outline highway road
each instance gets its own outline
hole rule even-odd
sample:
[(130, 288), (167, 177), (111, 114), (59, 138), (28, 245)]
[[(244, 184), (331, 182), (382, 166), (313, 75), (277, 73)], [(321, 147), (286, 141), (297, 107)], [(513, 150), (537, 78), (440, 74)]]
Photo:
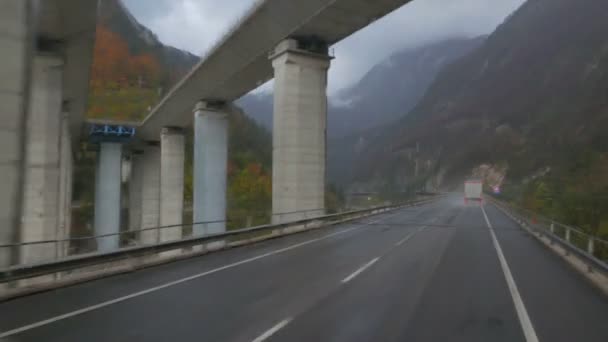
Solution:
[(459, 196), (450, 196), (433, 203), (414, 208), (407, 208), (349, 223), (264, 242), (0, 303), (0, 336), (9, 341), (415, 341), (528, 341), (567, 341), (608, 342), (608, 300), (580, 275), (492, 206), (464, 205)]

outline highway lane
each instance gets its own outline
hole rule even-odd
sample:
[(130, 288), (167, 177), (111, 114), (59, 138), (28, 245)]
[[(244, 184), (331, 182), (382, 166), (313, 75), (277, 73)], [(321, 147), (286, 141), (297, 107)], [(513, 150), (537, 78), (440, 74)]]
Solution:
[[(432, 204), (376, 216), (357, 222), (269, 241), (19, 299), (0, 304), (0, 331), (4, 332), (141, 291), (194, 275), (202, 275), (194, 278), (15, 334), (12, 341), (190, 341), (527, 341), (522, 328), (521, 312), (516, 307), (481, 207), (463, 205), (459, 196), (451, 196)], [(492, 225), (538, 341), (608, 341), (608, 303), (603, 296), (557, 257), (523, 232), (508, 218), (491, 206), (484, 208)]]
[[(447, 233), (445, 228), (429, 228), (412, 239), (407, 249), (399, 249), (376, 263), (373, 268), (348, 287), (316, 305), (313, 309), (293, 319), (284, 327), (270, 337), (269, 341), (530, 341), (608, 341), (608, 300), (581, 276), (492, 206), (486, 206), (489, 221), (494, 229), (525, 312), (530, 321), (530, 331), (524, 336), (524, 325), (515, 307), (514, 296), (509, 288), (480, 207), (463, 205), (456, 216), (447, 222), (456, 226)], [(419, 249), (435, 233), (443, 237), (433, 242), (435, 256)]]
[(581, 275), (567, 264), (556, 254), (545, 247), (541, 243), (518, 227), (516, 223), (493, 206), (487, 206), (486, 211), (490, 220), (494, 226), (495, 230), (529, 313), (540, 341), (608, 341), (608, 300), (599, 290), (583, 279)]
[[(384, 226), (355, 223), (288, 237), (133, 273), (105, 279), (28, 297), (0, 304), (0, 331), (6, 331), (126, 295), (188, 276), (220, 267), (316, 239), (330, 237), (306, 245), (171, 287), (23, 332), (16, 336), (22, 340), (43, 340), (77, 341), (82, 339), (103, 341), (125, 339), (150, 340), (165, 340), (169, 338), (217, 340), (245, 340), (258, 333), (285, 312), (290, 312), (314, 300), (367, 258), (402, 236), (407, 227)], [(366, 219), (362, 222), (384, 222), (423, 221), (442, 211), (437, 205), (427, 205)], [(329, 236), (343, 231), (347, 233)]]
[(378, 262), (375, 268), (363, 275), (358, 280), (317, 305), (313, 309), (299, 317), (272, 337), (271, 341), (523, 341), (523, 337), (509, 293), (479, 207), (462, 207), (460, 199), (454, 199), (448, 204), (458, 208), (455, 214), (444, 218), (438, 223), (453, 225), (458, 228), (429, 227), (411, 239), (408, 244), (395, 249)]

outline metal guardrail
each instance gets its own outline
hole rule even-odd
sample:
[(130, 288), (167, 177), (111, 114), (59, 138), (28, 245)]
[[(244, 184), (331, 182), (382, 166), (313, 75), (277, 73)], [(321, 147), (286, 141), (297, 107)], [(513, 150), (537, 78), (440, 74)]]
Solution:
[(608, 241), (589, 234), (575, 227), (563, 224), (527, 209), (512, 205), (496, 199), (490, 196), (490, 201), (499, 208), (511, 216), (526, 228), (540, 236), (544, 236), (548, 238), (551, 244), (558, 243), (563, 247), (567, 254), (572, 253), (578, 256), (588, 264), (589, 271), (596, 270), (608, 275)]
[[(53, 239), (29, 241), (5, 244), (0, 244), (0, 250), (4, 248), (18, 248), (24, 246), (30, 246), (50, 244), (57, 244), (91, 240), (97, 241), (98, 239), (112, 237), (116, 236), (121, 237), (127, 235), (139, 234), (143, 232), (151, 232), (149, 231), (159, 232), (166, 229), (177, 228), (182, 228), (190, 226), (203, 226), (218, 223), (226, 223), (231, 222), (227, 219), (225, 220), (219, 220), (195, 222), (184, 224), (176, 224), (133, 229), (125, 230), (114, 233), (73, 237), (61, 239)], [(281, 220), (285, 217), (294, 216), (300, 216), (304, 219), (319, 217), (319, 213), (324, 211), (326, 209), (310, 209), (308, 210), (294, 211), (268, 214), (270, 215), (263, 214), (259, 217), (264, 217), (269, 216), (271, 219), (277, 217)], [(258, 216), (252, 215), (251, 218), (257, 218)], [(135, 245), (139, 243), (139, 241), (135, 241)]]
[(397, 205), (382, 206), (314, 217), (278, 224), (270, 224), (254, 227), (228, 231), (222, 233), (191, 237), (183, 239), (159, 243), (158, 244), (121, 248), (114, 251), (102, 253), (98, 252), (71, 256), (48, 262), (26, 265), (17, 265), (0, 270), (0, 284), (26, 279), (72, 271), (93, 266), (106, 264), (164, 252), (208, 244), (215, 242), (224, 242), (235, 238), (231, 242), (246, 241), (256, 237), (263, 233), (269, 233), (268, 238), (276, 237), (292, 233), (287, 230), (303, 227), (305, 231), (313, 223), (323, 223), (330, 224), (345, 220), (358, 218), (383, 212), (394, 209), (428, 203), (434, 199), (425, 199)]

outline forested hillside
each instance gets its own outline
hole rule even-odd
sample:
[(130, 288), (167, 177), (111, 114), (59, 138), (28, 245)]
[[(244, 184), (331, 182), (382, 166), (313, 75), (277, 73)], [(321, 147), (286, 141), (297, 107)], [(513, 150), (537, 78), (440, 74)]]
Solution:
[(414, 48), (405, 49), (391, 56), (372, 68), (356, 85), (341, 92), (339, 100), (348, 104), (343, 106), (330, 106), (328, 116), (328, 177), (332, 183), (345, 187), (352, 182), (351, 174), (353, 163), (373, 137), (384, 134), (387, 125), (390, 126), (418, 103), (441, 70), (452, 62), (478, 48), (484, 41), (486, 36), (471, 38), (450, 38), (430, 43)]
[(430, 161), (426, 176), (428, 180), (443, 179), (443, 185), (459, 184), (476, 169), (479, 176), (492, 175), (493, 181), (501, 183), (504, 197), (572, 224), (578, 225), (592, 232), (608, 232), (608, 53), (608, 2), (593, 0), (529, 0), (507, 20), (474, 52), (443, 70), (420, 102), (410, 113), (372, 142), (358, 165), (357, 180), (366, 182), (383, 177), (394, 183), (401, 169), (411, 169), (411, 151), (417, 143), (421, 149), (416, 159)]
[(138, 121), (145, 116), (151, 107), (198, 61), (198, 57), (186, 52), (162, 44), (152, 32), (137, 22), (119, 0), (102, 0), (99, 6), (99, 24), (97, 30), (89, 100), (89, 117), (102, 118), (111, 118), (119, 120)]

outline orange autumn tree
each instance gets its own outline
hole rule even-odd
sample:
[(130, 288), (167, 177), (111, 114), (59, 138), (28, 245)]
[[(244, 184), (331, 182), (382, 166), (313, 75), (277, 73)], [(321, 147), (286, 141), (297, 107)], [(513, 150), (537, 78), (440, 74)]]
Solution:
[(160, 66), (156, 58), (149, 54), (131, 55), (128, 44), (120, 35), (113, 32), (102, 24), (97, 27), (93, 61), (91, 73), (88, 117), (105, 118), (119, 120), (140, 120), (147, 112), (148, 108), (158, 102), (158, 89), (160, 82)]
[(128, 71), (130, 55), (126, 42), (118, 35), (101, 25), (97, 27), (93, 61), (91, 73), (91, 86), (96, 87), (102, 87), (107, 86), (111, 83), (124, 79)]
[(159, 64), (155, 58), (149, 54), (144, 54), (142, 55), (134, 56), (130, 58), (128, 62), (129, 66), (129, 74), (131, 79), (136, 79), (138, 83), (137, 85), (140, 86), (139, 82), (140, 80), (149, 85), (158, 85), (160, 81), (159, 77), (160, 75), (160, 68)]

